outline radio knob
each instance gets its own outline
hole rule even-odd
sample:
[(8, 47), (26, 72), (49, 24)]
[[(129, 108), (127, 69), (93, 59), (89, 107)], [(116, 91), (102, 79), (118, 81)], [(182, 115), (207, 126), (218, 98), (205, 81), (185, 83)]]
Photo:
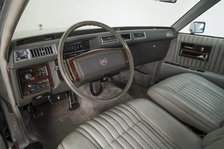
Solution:
[(24, 74), (26, 75), (24, 76), (26, 80), (31, 80), (32, 78), (32, 74), (26, 73), (28, 74)]

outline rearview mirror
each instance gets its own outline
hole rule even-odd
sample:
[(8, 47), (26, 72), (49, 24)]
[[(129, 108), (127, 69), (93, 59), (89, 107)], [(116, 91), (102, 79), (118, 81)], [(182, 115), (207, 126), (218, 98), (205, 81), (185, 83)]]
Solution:
[(203, 33), (205, 29), (205, 22), (192, 22), (190, 25), (189, 31), (191, 31), (189, 32), (193, 34), (196, 33)]
[(155, 0), (157, 1), (170, 3), (176, 3), (177, 0)]

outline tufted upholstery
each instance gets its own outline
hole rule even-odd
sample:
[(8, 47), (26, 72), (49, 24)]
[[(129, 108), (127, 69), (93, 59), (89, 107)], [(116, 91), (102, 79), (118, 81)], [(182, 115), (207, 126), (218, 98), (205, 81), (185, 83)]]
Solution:
[(207, 133), (211, 131), (220, 127), (220, 123), (222, 123), (224, 119), (224, 89), (221, 88), (207, 80), (199, 76), (188, 73), (180, 74), (164, 80), (155, 85), (149, 89), (148, 94), (152, 99), (160, 105), (179, 119), (184, 122), (195, 127), (204, 132)]
[(73, 149), (80, 148), (89, 149), (104, 148), (125, 149), (129, 149), (134, 148), (138, 149), (145, 148), (143, 149), (152, 148), (170, 148), (193, 149), (197, 148), (198, 149), (202, 148), (202, 143), (201, 139), (175, 119), (168, 114), (156, 105), (148, 100), (144, 99), (138, 99), (116, 107), (100, 115), (96, 118), (79, 127), (76, 131), (73, 132), (64, 139), (58, 148), (61, 149)]

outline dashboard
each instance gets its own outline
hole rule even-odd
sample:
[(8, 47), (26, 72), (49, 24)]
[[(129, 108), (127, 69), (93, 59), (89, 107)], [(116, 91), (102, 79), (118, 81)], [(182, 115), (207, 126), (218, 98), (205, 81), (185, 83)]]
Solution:
[[(40, 99), (44, 99), (64, 92), (69, 90), (68, 86), (66, 85), (61, 76), (58, 68), (57, 61), (58, 44), (62, 33), (54, 33), (50, 34), (42, 35), (26, 38), (13, 40), (10, 47), (9, 62), (9, 68), (11, 80), (16, 97), (17, 106), (23, 106)], [(117, 29), (120, 34), (130, 47), (134, 60), (135, 67), (141, 65), (151, 62), (161, 60), (165, 57), (171, 40), (176, 37), (176, 31), (172, 28), (159, 28), (141, 27), (139, 28), (121, 28)], [(97, 30), (77, 31), (70, 35), (64, 46), (64, 51), (63, 55), (65, 59), (76, 56), (84, 52), (99, 48), (112, 47), (119, 47), (121, 46), (116, 38), (109, 33), (96, 29)]]

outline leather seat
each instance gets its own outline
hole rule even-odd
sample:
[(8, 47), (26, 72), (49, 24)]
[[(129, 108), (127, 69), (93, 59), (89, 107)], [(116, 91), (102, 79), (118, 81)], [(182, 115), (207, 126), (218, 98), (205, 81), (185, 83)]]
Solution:
[(133, 148), (138, 149), (145, 148), (143, 149), (152, 148), (164, 148), (199, 149), (204, 148), (208, 149), (212, 148), (221, 149), (224, 144), (224, 129), (220, 130), (209, 135), (203, 140), (182, 124), (162, 109), (150, 101), (146, 99), (137, 99), (122, 105), (115, 107), (110, 110), (105, 112), (94, 119), (81, 126), (65, 138), (58, 147), (58, 149), (76, 149), (74, 148), (85, 149), (112, 148), (117, 149), (128, 149)]
[(220, 127), (221, 123), (223, 123), (224, 119), (224, 90), (211, 82), (197, 75), (188, 73), (177, 75), (164, 80), (151, 87), (148, 92), (148, 94), (151, 98), (153, 100), (177, 118), (185, 123), (190, 125), (206, 133), (207, 133)]

